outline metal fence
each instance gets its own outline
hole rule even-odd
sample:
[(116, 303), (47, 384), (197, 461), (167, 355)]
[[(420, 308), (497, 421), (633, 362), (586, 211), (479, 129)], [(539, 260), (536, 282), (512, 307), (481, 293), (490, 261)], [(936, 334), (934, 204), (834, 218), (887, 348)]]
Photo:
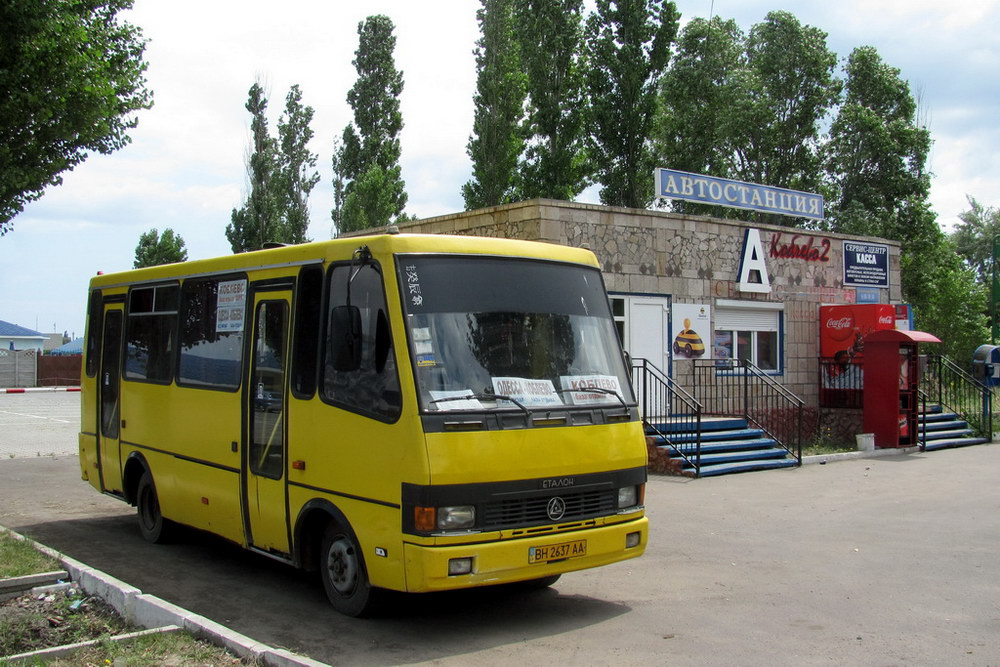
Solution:
[(801, 463), (804, 401), (749, 361), (736, 359), (724, 360), (695, 360), (694, 397), (703, 407), (703, 414), (711, 414), (740, 416), (763, 430)]

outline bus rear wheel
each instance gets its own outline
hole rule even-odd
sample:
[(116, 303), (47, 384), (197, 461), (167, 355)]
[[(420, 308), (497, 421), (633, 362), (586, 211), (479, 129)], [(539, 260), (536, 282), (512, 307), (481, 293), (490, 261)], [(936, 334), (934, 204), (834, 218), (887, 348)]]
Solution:
[(162, 543), (167, 541), (170, 533), (170, 522), (163, 518), (151, 474), (147, 469), (143, 474), (138, 484), (136, 494), (136, 503), (138, 520), (140, 531), (144, 539), (151, 543)]
[(368, 615), (374, 610), (376, 594), (369, 582), (362, 553), (356, 539), (351, 531), (342, 527), (339, 523), (331, 523), (327, 528), (322, 542), (319, 565), (320, 574), (326, 594), (332, 605), (339, 612), (349, 616), (356, 617)]

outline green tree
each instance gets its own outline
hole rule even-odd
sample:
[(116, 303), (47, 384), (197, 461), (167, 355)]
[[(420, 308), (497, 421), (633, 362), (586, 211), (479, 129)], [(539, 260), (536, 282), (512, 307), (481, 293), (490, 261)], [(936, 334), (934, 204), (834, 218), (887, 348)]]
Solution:
[[(353, 63), (359, 75), (346, 97), (353, 110), (354, 122), (345, 127), (339, 152), (335, 157), (335, 183), (338, 176), (343, 179), (343, 205), (335, 209), (333, 216), (339, 233), (386, 225), (402, 216), (407, 199), (399, 161), (401, 152), (399, 135), (403, 125), (399, 99), (403, 86), (403, 75), (396, 69), (393, 55), (396, 41), (393, 22), (383, 14), (367, 18), (358, 25), (359, 43)], [(378, 182), (384, 189), (376, 193), (368, 185)]]
[(600, 199), (606, 205), (646, 208), (653, 198), (652, 172), (655, 162), (649, 138), (655, 114), (659, 82), (670, 58), (671, 48), (677, 34), (679, 14), (673, 1), (667, 0), (597, 0), (596, 11), (587, 20), (586, 39), (588, 59), (587, 74), (589, 149), (597, 180), (602, 184)]
[(252, 117), (251, 125), (252, 145), (247, 164), (250, 191), (243, 206), (232, 211), (231, 220), (225, 231), (234, 253), (259, 250), (268, 242), (278, 241), (282, 222), (280, 212), (281, 195), (277, 178), (279, 162), (278, 148), (274, 139), (269, 133), (266, 115), (268, 102), (261, 84), (254, 82), (249, 91), (246, 106)]
[[(826, 46), (826, 34), (815, 27), (803, 25), (788, 12), (770, 12), (762, 23), (754, 25), (745, 38), (733, 22), (714, 18), (710, 21), (694, 20), (683, 31), (673, 69), (665, 79), (661, 99), (664, 114), (657, 127), (657, 141), (663, 161), (670, 166), (730, 178), (800, 190), (816, 191), (821, 184), (820, 127), (839, 97), (840, 83), (835, 75), (836, 57)], [(758, 221), (786, 225), (802, 224), (798, 219), (760, 213), (754, 215)], [(712, 208), (713, 215), (747, 218), (747, 212)], [(682, 210), (705, 210), (687, 204)]]
[(523, 198), (543, 197), (571, 201), (587, 186), (590, 168), (585, 148), (584, 133), (584, 75), (581, 60), (582, 18), (582, 0), (517, 0), (515, 11), (516, 26), (525, 74), (527, 78), (528, 116), (523, 128), (527, 144), (520, 168)]
[(877, 235), (901, 240), (907, 238), (910, 222), (905, 218), (906, 202), (913, 198), (924, 200), (929, 196), (929, 175), (925, 167), (931, 144), (929, 131), (916, 123), (917, 105), (898, 69), (886, 65), (872, 46), (853, 50), (846, 65), (845, 98), (831, 126), (829, 140), (825, 148), (827, 181), (829, 185), (830, 224), (836, 231)]
[(467, 152), (473, 163), (473, 177), (461, 187), (466, 210), (492, 206), (515, 201), (518, 197), (518, 173), (517, 166), (525, 145), (521, 130), (526, 92), (525, 76), (521, 68), (520, 53), (514, 31), (513, 0), (482, 0), (482, 7), (476, 12), (482, 35), (476, 46), (477, 87), (473, 131), (467, 146)]
[[(835, 77), (836, 55), (826, 47), (826, 33), (815, 27), (803, 25), (789, 12), (769, 12), (764, 22), (752, 26), (746, 42), (745, 93), (738, 101), (734, 135), (735, 177), (746, 181), (812, 192), (818, 190), (822, 177), (819, 143), (821, 124), (839, 98), (841, 81)], [(796, 219), (783, 216), (758, 214), (758, 219), (777, 224), (792, 225)]]
[(61, 184), (62, 174), (84, 161), (91, 150), (107, 155), (129, 144), (128, 131), (137, 126), (136, 111), (152, 107), (152, 93), (146, 88), (144, 52), (146, 42), (139, 28), (118, 19), (118, 13), (132, 7), (132, 0), (78, 1), (30, 0), (0, 1), (0, 236), (13, 229), (12, 219), (30, 202), (39, 199), (48, 186)]
[(1000, 234), (1000, 209), (983, 205), (971, 196), (967, 198), (970, 208), (959, 215), (961, 221), (955, 228), (950, 237), (954, 244), (957, 252), (975, 272), (980, 283), (988, 285), (992, 282), (993, 249), (994, 242)]
[(934, 282), (927, 279), (932, 268), (943, 272), (943, 279), (953, 280), (952, 260), (953, 246), (944, 247), (945, 238), (929, 205), (929, 176), (926, 165), (931, 143), (929, 131), (917, 123), (917, 105), (898, 69), (886, 65), (873, 47), (861, 47), (853, 51), (847, 61), (844, 99), (831, 125), (830, 136), (824, 150), (830, 228), (843, 233), (876, 236), (898, 240), (902, 243), (901, 285), (904, 298), (915, 306), (916, 311), (947, 312), (937, 303), (940, 296)]
[(963, 263), (953, 242), (942, 237), (933, 255), (924, 254), (921, 260), (920, 273), (928, 289), (920, 305), (915, 307), (915, 325), (917, 329), (932, 333), (942, 340), (941, 349), (936, 351), (946, 355), (961, 365), (966, 364), (978, 346), (990, 340), (989, 319), (987, 315), (989, 294), (988, 286), (977, 280), (975, 271)]
[(135, 253), (133, 268), (140, 268), (186, 261), (188, 257), (184, 240), (169, 228), (165, 228), (161, 236), (155, 228), (141, 235)]
[[(715, 16), (710, 19), (694, 18), (686, 24), (679, 37), (671, 66), (662, 80), (660, 91), (660, 110), (653, 129), (654, 151), (664, 167), (728, 178), (736, 173), (735, 136), (740, 128), (733, 110), (749, 95), (743, 86), (744, 56), (744, 36), (735, 22)], [(677, 201), (673, 208), (684, 212), (719, 215), (718, 208)], [(746, 213), (733, 211), (734, 217), (742, 217)]]
[(308, 240), (306, 236), (310, 219), (308, 200), (310, 193), (319, 180), (319, 174), (315, 169), (318, 157), (307, 148), (314, 134), (310, 126), (314, 113), (313, 107), (302, 105), (299, 85), (293, 85), (286, 98), (286, 108), (278, 124), (279, 153), (278, 158), (279, 185), (281, 202), (282, 232), (279, 241), (285, 243), (302, 243)]

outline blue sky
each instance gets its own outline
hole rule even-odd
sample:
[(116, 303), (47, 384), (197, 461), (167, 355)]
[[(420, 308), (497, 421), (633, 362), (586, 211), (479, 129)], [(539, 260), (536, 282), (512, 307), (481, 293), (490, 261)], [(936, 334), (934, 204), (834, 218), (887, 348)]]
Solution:
[[(14, 220), (14, 230), (0, 239), (0, 319), (47, 332), (65, 330), (82, 336), (87, 280), (96, 273), (130, 269), (139, 235), (152, 228), (171, 228), (185, 239), (191, 259), (230, 253), (224, 230), (233, 208), (241, 205), (246, 192), (245, 159), (249, 137), (249, 118), (243, 106), (249, 86), (258, 78), (268, 87), (273, 131), (290, 85), (300, 84), (306, 104), (315, 107), (313, 151), (319, 154), (320, 183), (312, 193), (312, 239), (329, 239), (332, 196), (330, 160), (332, 143), (352, 117), (344, 97), (357, 76), (351, 62), (357, 43), (356, 24), (369, 14), (386, 13), (396, 24), (396, 64), (404, 72), (402, 166), (409, 196), (408, 212), (423, 218), (462, 210), (460, 189), (472, 170), (465, 148), (472, 126), (475, 73), (472, 51), (478, 35), (475, 0), (332, 2), (325, 0), (287, 0), (279, 4), (257, 0), (137, 0), (128, 20), (140, 26), (148, 39), (149, 84), (155, 95), (155, 108), (142, 114), (131, 145), (111, 156), (92, 156)], [(1000, 42), (1000, 1), (862, 0), (779, 2), (744, 0), (678, 0), (683, 20), (712, 13), (735, 20), (745, 31), (772, 10), (783, 9), (828, 33), (828, 46), (843, 60), (856, 46), (871, 45), (908, 80), (935, 141), (929, 166), (933, 173), (931, 201), (943, 227), (955, 225), (969, 194), (988, 206), (1000, 206)]]

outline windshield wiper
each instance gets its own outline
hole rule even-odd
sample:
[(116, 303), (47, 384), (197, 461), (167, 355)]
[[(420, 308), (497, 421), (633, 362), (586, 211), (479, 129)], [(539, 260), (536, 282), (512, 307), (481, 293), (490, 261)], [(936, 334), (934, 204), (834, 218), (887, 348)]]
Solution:
[(490, 400), (505, 400), (514, 404), (530, 418), (532, 413), (526, 406), (519, 401), (509, 396), (497, 394), (479, 393), (474, 393), (470, 393), (459, 396), (448, 397), (436, 399), (429, 401), (428, 405), (445, 402), (453, 402), (467, 399)]

